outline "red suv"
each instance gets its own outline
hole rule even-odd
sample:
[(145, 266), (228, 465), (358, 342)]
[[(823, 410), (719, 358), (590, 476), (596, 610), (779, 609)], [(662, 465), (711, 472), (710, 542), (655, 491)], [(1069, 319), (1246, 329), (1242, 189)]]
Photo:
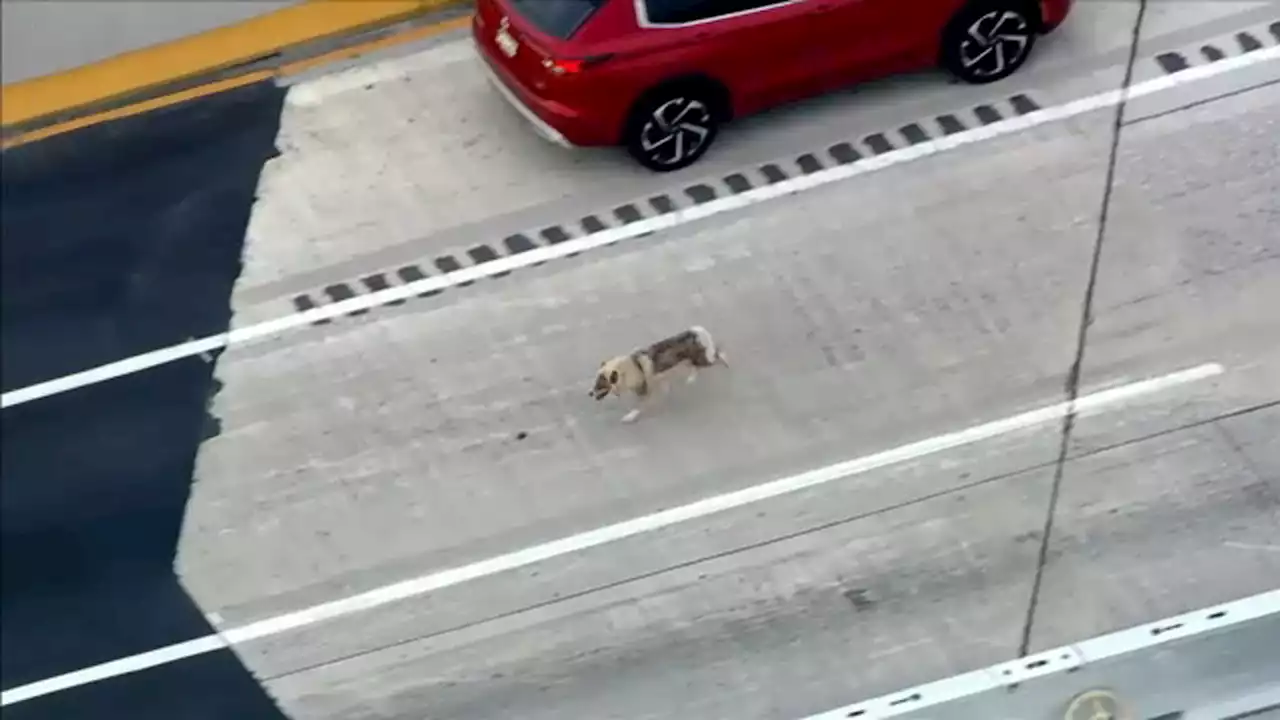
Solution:
[(704, 154), (716, 137), (718, 126), (729, 119), (854, 83), (938, 64), (965, 82), (987, 83), (1009, 76), (1025, 62), (1038, 35), (1051, 31), (1065, 19), (1073, 0), (477, 0), (472, 24), (474, 40), (497, 87), (543, 136), (562, 145), (624, 145), (642, 165), (659, 172), (687, 167)]

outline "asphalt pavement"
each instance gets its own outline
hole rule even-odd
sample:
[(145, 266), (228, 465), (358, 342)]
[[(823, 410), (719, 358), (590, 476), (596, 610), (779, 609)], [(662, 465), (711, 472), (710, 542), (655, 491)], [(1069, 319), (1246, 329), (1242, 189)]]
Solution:
[[(4, 152), (0, 328), (4, 389), (9, 389), (225, 329), (259, 171), (273, 152), (284, 93), (267, 83), (138, 118), (128, 119)], [(3, 410), (0, 567), (0, 679), (6, 689), (206, 634), (212, 630), (203, 612), (180, 585), (173, 570), (198, 444), (218, 427), (205, 408), (216, 389), (212, 363), (196, 358), (31, 405)], [(5, 718), (163, 717), (176, 718), (281, 717), (271, 701), (232, 651), (220, 651), (176, 666), (79, 687), (4, 709)]]
[[(77, 545), (110, 547), (113, 531), (79, 538), (84, 495), (42, 491), (70, 436), (121, 433), (77, 454), (164, 446), (171, 467), (114, 518), (164, 517), (168, 530), (120, 546), (147, 559), (145, 578), (169, 594), (154, 607), (180, 607), (185, 592), (206, 617), (116, 649), (123, 653), (262, 621), (272, 628), (224, 650), (86, 686), (154, 688), (206, 661), (225, 660), (225, 688), (252, 674), (264, 690), (230, 697), (277, 704), (289, 718), (751, 718), (791, 720), (886, 692), (1280, 586), (1280, 328), (1274, 321), (1280, 248), (1280, 75), (1275, 62), (1134, 100), (1117, 137), (1111, 108), (1082, 114), (454, 290), (227, 350), (212, 363), (188, 361), (5, 410), (5, 566), (63, 568), (74, 561), (32, 553), (51, 544), (9, 536), (11, 515)], [(137, 262), (70, 263), (107, 278), (83, 282), (41, 251), (5, 264), (5, 389), (227, 326), (243, 327), (377, 284), (366, 280), (527, 231), (576, 224), (626, 203), (743, 173), (913, 122), (928, 128), (943, 113), (979, 128), (988, 108), (1012, 118), (1029, 101), (1044, 109), (1121, 86), (1132, 4), (1086, 4), (1023, 77), (994, 88), (960, 88), (921, 75), (744, 124), (704, 166), (677, 177), (641, 176), (610, 152), (558, 155), (525, 133), (487, 88), (468, 85), (466, 46), (451, 38), (406, 59), (255, 97), (254, 122), (210, 160), (189, 148), (185, 161), (227, 170), (190, 185), (165, 181), (174, 198), (121, 223), (84, 223), (103, 212), (33, 214), (24, 237), (81, 237), (74, 256), (143, 222), (152, 251)], [(322, 603), (957, 431), (1209, 362), (1222, 372), (1077, 416), (1064, 449), (1062, 424), (1050, 421), (878, 466), (856, 475), (327, 619), (304, 610)], [(710, 370), (633, 426), (618, 422), (627, 406), (586, 397), (599, 361), (695, 323), (709, 327), (731, 352), (732, 368)], [(1168, 75), (1170, 51), (1194, 65), (1205, 43), (1241, 53), (1238, 31), (1270, 44), (1274, 5), (1155, 4), (1139, 51), (1135, 82)], [(155, 452), (133, 449), (76, 476), (78, 484), (120, 482), (155, 464)], [(147, 271), (170, 279), (144, 303), (87, 301), (64, 287), (147, 287)], [(4, 580), (5, 665), (34, 653), (10, 642), (10, 607), (42, 597), (42, 584)], [(104, 649), (5, 674), (4, 688), (107, 658)], [(38, 315), (63, 297), (80, 309), (46, 332)], [(455, 100), (447, 113), (406, 103), (426, 87)], [(163, 240), (191, 235), (212, 258), (176, 254)], [(69, 588), (79, 607), (112, 607), (83, 583)], [(81, 688), (13, 706), (38, 714)], [(114, 582), (143, 613), (145, 582)], [(155, 188), (112, 201), (132, 212)], [(178, 211), (213, 197), (227, 202), (191, 216)], [(62, 617), (50, 604), (27, 637)], [(177, 506), (186, 502), (174, 559)], [(303, 609), (295, 627), (278, 618)]]

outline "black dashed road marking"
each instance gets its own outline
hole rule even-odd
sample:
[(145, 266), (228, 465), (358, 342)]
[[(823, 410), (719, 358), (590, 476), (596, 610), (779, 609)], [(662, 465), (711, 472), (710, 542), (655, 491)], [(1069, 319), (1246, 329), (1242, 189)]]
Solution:
[(668, 214), (674, 212), (676, 209), (674, 201), (667, 194), (660, 194), (649, 198), (649, 204), (658, 214)]
[[(515, 255), (533, 250), (537, 248), (537, 244), (523, 233), (517, 233), (504, 238), (503, 244), (507, 249), (509, 255)], [(538, 262), (533, 265), (534, 267), (541, 266), (544, 262)]]
[[(479, 244), (466, 251), (468, 258), (477, 266), (495, 261), (505, 255), (517, 255), (540, 247), (537, 238), (553, 245), (568, 241), (574, 236), (561, 225), (552, 225), (535, 232), (513, 234), (504, 238), (500, 245)], [(859, 162), (864, 156), (852, 142), (841, 142), (827, 147), (825, 154), (804, 153), (794, 160), (802, 174), (813, 174), (825, 170), (824, 156), (841, 165)], [(658, 215), (676, 212), (678, 204), (672, 196), (665, 193), (615, 207), (611, 214), (624, 224), (636, 223), (646, 217), (646, 204)], [(898, 128), (897, 133), (911, 145), (929, 142), (933, 127), (921, 122), (912, 122)], [(898, 150), (885, 132), (877, 132), (865, 136), (861, 141), (875, 156)], [(685, 187), (684, 192), (696, 205), (716, 200), (719, 195), (715, 186), (704, 182)], [(948, 113), (934, 117), (937, 128), (946, 136), (962, 132), (969, 128), (957, 115)], [(750, 191), (755, 184), (745, 171), (726, 175), (721, 182), (734, 194)], [(1024, 115), (1041, 110), (1042, 106), (1027, 94), (1015, 94), (1007, 99), (1015, 114)], [(789, 179), (792, 175), (777, 163), (768, 163), (758, 167), (763, 180), (772, 184)], [(1187, 59), (1179, 53), (1166, 53), (1156, 58), (1168, 74), (1188, 68)], [(972, 108), (973, 113), (984, 126), (1001, 122), (1005, 119), (994, 106), (984, 104)], [(340, 283), (324, 288), (323, 293), (334, 302), (339, 302), (356, 296), (349, 283)], [(404, 265), (394, 272), (403, 283), (414, 283), (429, 276), (417, 265)], [(579, 224), (586, 234), (598, 233), (611, 227), (604, 219), (595, 214), (582, 217)], [(362, 277), (360, 282), (375, 294), (391, 287), (385, 272)], [(448, 274), (463, 269), (461, 263), (453, 255), (441, 255), (433, 263), (442, 273)], [(296, 312), (305, 312), (319, 306), (313, 296), (302, 293), (292, 299)], [(1261, 42), (1246, 33), (1237, 33), (1236, 40), (1246, 52), (1259, 49)], [(1218, 52), (1217, 60), (1222, 58), (1221, 52), (1207, 45), (1204, 53), (1213, 61), (1212, 52)], [(1271, 32), (1280, 41), (1280, 23), (1272, 23)], [(421, 293), (419, 298), (441, 294), (442, 288)], [(474, 279), (457, 284), (462, 287), (474, 284)], [(493, 276), (502, 278), (512, 271), (506, 271)], [(369, 311), (363, 309), (349, 314), (356, 315)], [(321, 320), (312, 324), (327, 324), (330, 320)], [(394, 301), (387, 304), (399, 304), (404, 301)]]
[(838, 163), (842, 165), (854, 163), (861, 159), (860, 153), (848, 142), (842, 142), (833, 145), (828, 148), (828, 154)]
[(1162, 69), (1168, 74), (1173, 74), (1188, 69), (1189, 65), (1186, 59), (1181, 53), (1173, 52), (1168, 52), (1157, 55), (1156, 60)]
[(1254, 52), (1263, 48), (1263, 44), (1251, 34), (1247, 32), (1239, 32), (1234, 36), (1237, 42), (1244, 53)]
[[(377, 292), (389, 289), (391, 286), (384, 273), (377, 273), (366, 276), (361, 279), (361, 283), (371, 292)], [(387, 302), (386, 305), (391, 306), (396, 306), (404, 304), (405, 300), (401, 299)]]
[[(434, 262), (437, 269), (446, 274), (462, 269), (461, 265), (452, 255), (443, 255), (436, 258)], [(465, 287), (471, 285), (475, 281), (467, 281), (458, 284), (459, 287)]]
[(822, 163), (812, 154), (807, 153), (798, 157), (796, 162), (801, 171), (807, 175), (815, 173), (823, 169)]
[(1010, 104), (1018, 115), (1025, 115), (1035, 112), (1041, 109), (1040, 105), (1027, 95), (1023, 94), (1016, 94), (1010, 98)]
[(989, 105), (983, 104), (973, 108), (975, 116), (985, 125), (989, 125), (1001, 122), (1003, 118), (995, 108)]
[(966, 130), (966, 126), (953, 114), (945, 114), (936, 117), (936, 121), (945, 135), (952, 135)]
[(345, 283), (338, 283), (324, 287), (324, 292), (332, 302), (341, 302), (355, 297), (355, 292)]
[(489, 262), (498, 259), (499, 255), (489, 246), (485, 244), (480, 244), (469, 249), (467, 252), (474, 264), (479, 264)]
[[(407, 265), (399, 268), (396, 272), (397, 276), (405, 283), (410, 283), (425, 279), (427, 276), (418, 265)], [(423, 298), (431, 297), (440, 293), (439, 289), (427, 291), (419, 294), (418, 297)]]
[(700, 204), (714, 200), (717, 196), (715, 189), (708, 185), (704, 184), (696, 184), (686, 188), (685, 192), (695, 203)]
[[(557, 225), (545, 228), (540, 232), (541, 236), (551, 244), (558, 244), (571, 239), (571, 235), (561, 226)], [(580, 223), (585, 232), (589, 234), (604, 230), (607, 226), (595, 215), (589, 215), (581, 218)], [(579, 253), (568, 254), (566, 257), (576, 257)]]
[(524, 234), (514, 234), (505, 238), (503, 242), (510, 254), (515, 255), (535, 249), (538, 246)]
[[(293, 304), (297, 312), (305, 312), (309, 310), (316, 309), (317, 305), (310, 295), (305, 294), (301, 294), (293, 297)], [(332, 320), (326, 319), (322, 319), (309, 323), (313, 326), (321, 326), (330, 324)]]
[[(474, 265), (479, 265), (497, 260), (500, 256), (493, 248), (486, 244), (479, 244), (469, 249), (467, 253), (471, 259)], [(510, 274), (510, 270), (498, 273), (496, 273), (491, 277), (504, 277)]]
[(899, 132), (907, 141), (910, 145), (914, 145), (926, 142), (930, 139), (925, 130), (918, 123), (910, 123), (899, 128)]
[(1210, 62), (1216, 62), (1225, 58), (1225, 53), (1221, 50), (1214, 46), (1206, 44), (1200, 50), (1202, 55)]
[(396, 271), (398, 277), (407, 284), (421, 280), (427, 277), (417, 265), (407, 265), (400, 268)]
[(376, 273), (362, 278), (362, 283), (372, 292), (376, 292), (388, 289), (390, 285), (384, 273)]
[[(347, 283), (336, 283), (326, 287), (325, 292), (332, 302), (336, 303), (351, 299), (357, 296), (355, 292)], [(347, 313), (347, 316), (352, 317), (360, 316), (368, 313), (369, 309), (361, 309)]]
[[(599, 232), (604, 230), (608, 227), (600, 218), (594, 215), (589, 215), (581, 219), (580, 224), (584, 231), (588, 234)], [(569, 239), (569, 235), (559, 226), (553, 226), (542, 231), (543, 237), (553, 244), (559, 243)]]
[(895, 149), (883, 133), (874, 133), (863, 138), (863, 142), (874, 154), (879, 155), (891, 152)]
[(742, 173), (734, 173), (727, 176), (723, 179), (725, 183), (731, 191), (737, 194), (749, 191), (752, 187), (751, 182)]
[(788, 176), (777, 164), (770, 163), (761, 166), (760, 171), (766, 181), (772, 184), (786, 180)]
[(625, 224), (629, 224), (643, 220), (643, 215), (640, 211), (634, 204), (629, 203), (616, 207), (613, 212), (616, 217)]

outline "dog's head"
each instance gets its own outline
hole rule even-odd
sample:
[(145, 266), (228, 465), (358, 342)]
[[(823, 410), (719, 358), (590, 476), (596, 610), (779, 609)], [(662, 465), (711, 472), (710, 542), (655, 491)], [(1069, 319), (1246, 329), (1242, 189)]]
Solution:
[(603, 399), (612, 393), (617, 393), (616, 389), (622, 378), (623, 369), (622, 364), (625, 358), (613, 358), (602, 363), (597, 373), (594, 384), (589, 395), (598, 401)]

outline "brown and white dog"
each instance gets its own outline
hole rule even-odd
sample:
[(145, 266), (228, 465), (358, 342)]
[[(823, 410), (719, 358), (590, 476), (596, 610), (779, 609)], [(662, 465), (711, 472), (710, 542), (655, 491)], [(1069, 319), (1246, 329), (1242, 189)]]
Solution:
[(635, 394), (640, 404), (622, 417), (622, 422), (628, 423), (637, 419), (645, 406), (656, 396), (664, 393), (667, 387), (665, 381), (667, 374), (679, 367), (686, 367), (689, 372), (685, 381), (690, 384), (696, 380), (698, 369), (720, 364), (728, 367), (728, 358), (718, 347), (710, 332), (701, 326), (695, 326), (631, 353), (614, 357), (601, 363), (590, 396), (599, 401), (611, 394), (621, 397), (627, 393)]

